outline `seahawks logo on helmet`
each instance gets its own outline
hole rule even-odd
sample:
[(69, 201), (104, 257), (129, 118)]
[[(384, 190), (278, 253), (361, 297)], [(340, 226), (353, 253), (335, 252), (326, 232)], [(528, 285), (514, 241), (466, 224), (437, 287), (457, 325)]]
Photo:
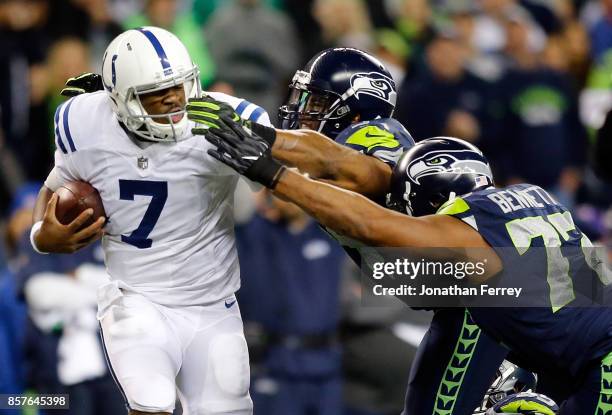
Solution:
[(481, 175), (485, 176), (492, 181), (491, 172), (487, 163), (483, 161), (475, 160), (474, 152), (469, 150), (447, 150), (443, 151), (431, 151), (412, 161), (407, 168), (407, 176), (414, 182), (420, 185), (420, 179), (427, 176), (442, 173), (446, 173), (463, 174), (467, 173)]
[(385, 100), (395, 106), (397, 93), (396, 95), (394, 85), (394, 81), (390, 78), (378, 72), (371, 72), (367, 73), (355, 73), (351, 78), (351, 87), (357, 100), (363, 94), (373, 96)]

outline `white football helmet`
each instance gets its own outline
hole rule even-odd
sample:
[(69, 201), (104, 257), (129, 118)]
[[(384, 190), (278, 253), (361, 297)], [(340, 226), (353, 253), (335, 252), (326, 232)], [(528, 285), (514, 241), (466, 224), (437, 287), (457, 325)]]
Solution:
[[(200, 88), (199, 71), (182, 42), (173, 34), (163, 29), (155, 27), (142, 27), (123, 32), (110, 43), (103, 58), (102, 75), (104, 86), (112, 101), (118, 118), (129, 131), (146, 140), (161, 142), (177, 141), (187, 136), (189, 124), (184, 108), (179, 111), (166, 114), (149, 114), (142, 104), (139, 96), (183, 84), (186, 95), (186, 99), (199, 96), (201, 92)], [(175, 122), (171, 118), (178, 115), (183, 115), (179, 121)], [(168, 123), (159, 123), (159, 119), (166, 119)]]

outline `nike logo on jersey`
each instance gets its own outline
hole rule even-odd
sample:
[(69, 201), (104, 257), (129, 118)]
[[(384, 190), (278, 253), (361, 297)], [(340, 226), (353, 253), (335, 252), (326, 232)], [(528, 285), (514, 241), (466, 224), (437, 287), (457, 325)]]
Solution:
[(227, 299), (225, 302), (225, 307), (228, 309), (232, 307), (236, 302), (236, 300), (228, 301)]

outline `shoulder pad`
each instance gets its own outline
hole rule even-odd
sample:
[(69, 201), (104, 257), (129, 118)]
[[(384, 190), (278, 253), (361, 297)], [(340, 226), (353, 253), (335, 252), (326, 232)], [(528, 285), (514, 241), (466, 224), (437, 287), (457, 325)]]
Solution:
[(394, 166), (401, 155), (406, 149), (412, 147), (415, 143), (413, 139), (406, 129), (397, 120), (391, 119), (380, 119), (378, 120), (366, 121), (357, 123), (350, 126), (344, 130), (337, 136), (336, 141), (341, 144), (348, 146), (367, 155), (374, 156), (391, 165)]
[[(112, 116), (112, 111), (108, 96), (104, 91), (82, 94), (74, 97), (57, 106), (54, 117), (54, 131), (55, 143), (58, 150), (65, 154), (74, 153), (81, 149), (88, 146), (89, 137), (95, 135), (95, 131), (99, 131), (99, 124), (105, 122), (105, 113)], [(88, 131), (84, 135), (82, 131)]]

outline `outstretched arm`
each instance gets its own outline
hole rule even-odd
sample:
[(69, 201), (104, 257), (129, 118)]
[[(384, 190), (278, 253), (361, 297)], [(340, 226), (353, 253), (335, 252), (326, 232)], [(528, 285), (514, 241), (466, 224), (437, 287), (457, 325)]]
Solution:
[[(383, 208), (357, 193), (338, 188), (332, 185), (313, 180), (297, 172), (288, 169), (273, 158), (269, 142), (257, 134), (246, 140), (237, 134), (211, 129), (205, 138), (217, 148), (208, 150), (209, 154), (252, 180), (259, 182), (273, 190), (279, 197), (297, 204), (325, 226), (336, 232), (355, 239), (374, 247), (441, 248), (453, 248), (453, 258), (464, 260), (482, 260), (483, 254), (489, 259), (489, 271), (497, 272), (502, 268), (499, 258), (479, 233), (468, 225), (457, 219), (443, 215), (433, 215), (422, 217), (412, 217)], [(478, 248), (478, 258), (472, 258), (474, 251), (465, 248)]]
[(187, 108), (188, 118), (204, 126), (192, 129), (193, 134), (206, 135), (213, 131), (233, 136), (242, 140), (249, 141), (255, 136), (266, 141), (271, 148), (273, 157), (288, 165), (296, 168), (314, 178), (374, 198), (384, 197), (388, 189), (392, 169), (381, 161), (339, 144), (316, 131), (306, 130), (278, 130), (241, 119), (232, 107), (209, 96), (200, 98), (190, 99)]
[(337, 143), (320, 133), (312, 130), (276, 130), (276, 136), (272, 148), (273, 157), (289, 166), (296, 167), (301, 171), (307, 173), (311, 177), (366, 196), (370, 198), (377, 198), (384, 197), (388, 189), (391, 175), (391, 167), (375, 157), (365, 155), (355, 150)]
[(331, 185), (311, 180), (295, 171), (285, 170), (274, 188), (275, 194), (300, 206), (322, 224), (342, 234), (359, 240), (372, 246), (401, 247), (472, 247), (485, 248), (489, 246), (478, 233), (468, 225), (454, 218), (443, 215), (432, 215), (421, 217), (412, 217), (386, 209), (355, 193), (337, 188)]
[[(274, 189), (275, 194), (298, 205), (323, 225), (339, 233), (361, 241), (373, 247), (438, 248), (459, 248), (450, 250), (446, 249), (440, 251), (440, 255), (447, 255), (452, 251), (453, 259), (465, 261), (481, 261), (486, 258), (488, 264), (485, 279), (501, 271), (502, 265), (500, 258), (477, 231), (462, 221), (448, 215), (430, 215), (422, 217), (412, 217), (383, 208), (362, 196), (330, 185), (312, 180), (294, 171), (284, 170), (278, 180)], [(433, 251), (427, 251), (427, 255), (431, 255)]]

